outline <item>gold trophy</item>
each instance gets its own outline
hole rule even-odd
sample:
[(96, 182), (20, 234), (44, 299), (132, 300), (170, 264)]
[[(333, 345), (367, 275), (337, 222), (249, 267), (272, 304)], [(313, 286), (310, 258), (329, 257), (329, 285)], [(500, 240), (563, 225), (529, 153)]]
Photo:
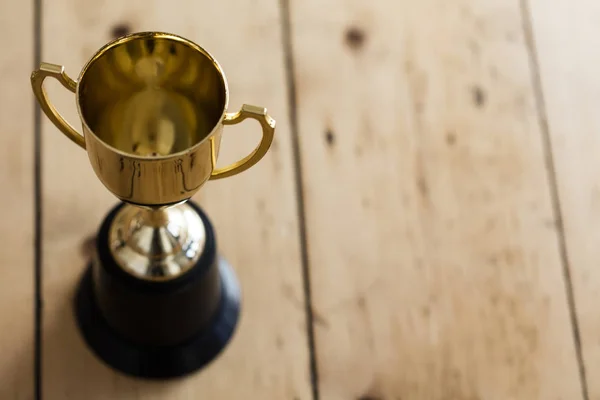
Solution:
[[(79, 328), (87, 343), (99, 357), (115, 369), (134, 376), (150, 378), (168, 378), (188, 374), (204, 366), (216, 357), (232, 338), (239, 315), (239, 287), (232, 269), (217, 252), (214, 231), (207, 216), (190, 199), (207, 181), (235, 175), (251, 167), (266, 154), (273, 140), (275, 122), (262, 107), (245, 105), (236, 113), (227, 113), (229, 94), (226, 78), (219, 63), (205, 50), (195, 43), (174, 34), (155, 32), (141, 32), (121, 37), (105, 45), (87, 62), (76, 82), (66, 75), (62, 66), (44, 63), (31, 76), (33, 91), (47, 117), (71, 140), (87, 151), (93, 169), (100, 180), (121, 202), (107, 215), (98, 232), (95, 257), (79, 284), (75, 310)], [(262, 127), (262, 140), (252, 153), (230, 166), (216, 169), (223, 126), (236, 124), (248, 118), (256, 119)], [(64, 120), (48, 100), (42, 84), (46, 77), (53, 77), (74, 93), (83, 131), (79, 133)]]

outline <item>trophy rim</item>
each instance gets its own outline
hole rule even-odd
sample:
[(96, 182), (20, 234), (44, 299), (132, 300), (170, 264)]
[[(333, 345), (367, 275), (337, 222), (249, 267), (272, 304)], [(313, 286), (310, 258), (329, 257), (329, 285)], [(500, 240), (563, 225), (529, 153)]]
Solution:
[[(94, 54), (85, 64), (78, 76), (76, 90), (76, 100), (77, 110), (84, 128), (84, 134), (90, 134), (100, 143), (113, 152), (128, 158), (140, 161), (162, 161), (184, 156), (192, 152), (215, 135), (224, 118), (227, 113), (229, 102), (229, 91), (228, 82), (224, 71), (222, 67), (215, 57), (207, 50), (198, 44), (191, 40), (179, 35), (171, 33), (158, 31), (141, 31), (125, 35), (112, 40), (107, 43), (94, 53)], [(133, 40), (143, 39), (141, 38), (160, 38), (174, 40), (184, 44), (200, 52), (210, 60), (219, 73), (223, 81), (225, 98), (221, 115), (219, 119), (208, 134), (202, 139), (193, 145), (179, 152), (166, 155), (147, 157), (149, 156), (141, 156), (125, 152), (110, 145), (100, 138), (89, 126), (81, 109), (80, 92), (80, 84), (88, 69), (102, 56), (108, 51), (113, 48)]]

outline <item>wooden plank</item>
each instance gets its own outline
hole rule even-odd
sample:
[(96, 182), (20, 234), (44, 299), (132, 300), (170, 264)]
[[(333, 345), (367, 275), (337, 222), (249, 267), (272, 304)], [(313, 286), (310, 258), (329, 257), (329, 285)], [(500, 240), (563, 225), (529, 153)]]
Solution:
[(3, 274), (0, 280), (0, 341), (2, 348), (0, 367), (0, 399), (33, 399), (34, 387), (34, 233), (34, 148), (33, 97), (29, 80), (29, 73), (33, 64), (34, 47), (33, 34), (33, 11), (31, 2), (16, 3), (0, 2), (0, 48), (2, 52), (0, 59), (0, 75), (3, 79), (0, 94), (0, 184), (2, 195), (0, 211), (0, 237), (2, 241), (0, 253), (0, 262)]
[(600, 44), (600, 27), (596, 22), (600, 16), (600, 3), (590, 0), (572, 2), (561, 0), (550, 2), (531, 0), (529, 4), (543, 97), (555, 165), (556, 180), (565, 238), (567, 257), (572, 283), (576, 313), (580, 328), (581, 351), (585, 368), (590, 399), (600, 399), (600, 382), (593, 378), (600, 372), (600, 314), (596, 306), (600, 289), (600, 272), (597, 267), (600, 256), (600, 144), (600, 80), (597, 72), (600, 67), (600, 56), (594, 51)]
[[(308, 399), (310, 395), (306, 333), (292, 168), (278, 5), (276, 0), (212, 2), (185, 1), (178, 4), (110, 1), (97, 4), (59, 0), (44, 10), (43, 57), (45, 61), (65, 64), (69, 73), (76, 76), (87, 59), (116, 32), (158, 30), (176, 33), (194, 40), (212, 52), (226, 70), (231, 92), (230, 110), (236, 110), (244, 101), (266, 106), (277, 121), (276, 142), (269, 154), (260, 164), (238, 177), (208, 184), (201, 192), (202, 203), (215, 224), (221, 251), (233, 265), (242, 284), (243, 315), (234, 340), (222, 356), (206, 370), (189, 378), (168, 383), (147, 383), (124, 377), (109, 370), (84, 347), (71, 313), (71, 297), (77, 281), (90, 257), (87, 239), (93, 234), (109, 209), (116, 202), (94, 175), (84, 152), (65, 139), (46, 121), (44, 125), (44, 266), (45, 270), (44, 363), (44, 392), (47, 399), (83, 398), (112, 399), (184, 399), (192, 398), (223, 399), (245, 398), (268, 399)], [(250, 150), (260, 137), (258, 125), (250, 123), (227, 128), (222, 144), (223, 164)], [(73, 97), (57, 86), (51, 93), (72, 122), (77, 120)]]
[(520, 9), (518, 0), (446, 1), (442, 0), (353, 2), (330, 0), (325, 9), (319, 0), (292, 0), (291, 20), (310, 265), (311, 270), (320, 394), (323, 399), (581, 399), (581, 392), (543, 150)]

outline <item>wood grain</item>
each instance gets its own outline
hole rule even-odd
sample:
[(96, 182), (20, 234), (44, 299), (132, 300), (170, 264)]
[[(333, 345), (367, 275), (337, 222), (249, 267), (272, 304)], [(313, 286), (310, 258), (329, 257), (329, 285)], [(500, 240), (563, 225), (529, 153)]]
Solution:
[(543, 94), (542, 103), (545, 108), (549, 134), (552, 147), (568, 262), (572, 281), (576, 314), (580, 327), (581, 347), (589, 392), (589, 399), (600, 399), (600, 383), (595, 377), (600, 371), (600, 315), (596, 306), (600, 292), (600, 271), (597, 264), (600, 259), (600, 147), (600, 82), (597, 71), (600, 67), (600, 55), (594, 50), (600, 46), (600, 27), (597, 22), (600, 17), (600, 3), (589, 0), (585, 0), (572, 3), (564, 0), (549, 2), (530, 0), (529, 4)]
[(2, 82), (0, 93), (0, 185), (2, 194), (0, 212), (0, 235), (2, 242), (0, 253), (0, 264), (2, 271), (0, 282), (0, 341), (2, 348), (0, 367), (0, 399), (32, 399), (34, 391), (34, 209), (34, 148), (33, 97), (29, 80), (34, 54), (33, 29), (33, 13), (31, 2), (15, 3), (0, 2), (0, 75)]
[[(45, 61), (65, 64), (69, 73), (75, 77), (87, 59), (115, 34), (121, 35), (129, 31), (160, 30), (180, 34), (206, 47), (221, 63), (228, 77), (231, 93), (230, 110), (234, 111), (244, 102), (267, 106), (278, 123), (275, 142), (269, 154), (260, 164), (238, 177), (207, 184), (199, 198), (215, 224), (221, 251), (235, 267), (242, 285), (243, 315), (236, 336), (223, 355), (206, 370), (189, 378), (168, 383), (147, 383), (127, 378), (113, 372), (95, 358), (84, 346), (75, 326), (71, 310), (72, 295), (78, 279), (90, 257), (90, 237), (115, 201), (94, 175), (84, 152), (62, 137), (48, 121), (44, 122), (44, 266), (46, 273), (44, 284), (45, 309), (44, 322), (44, 391), (46, 399), (194, 399), (202, 397), (208, 399), (309, 399), (308, 355), (299, 252), (298, 226), (291, 161), (291, 152), (278, 4), (275, 0), (211, 2), (183, 1), (176, 4), (144, 1), (87, 3), (58, 0), (44, 10), (43, 57)], [(251, 150), (260, 137), (258, 124), (247, 123), (225, 129), (220, 165), (232, 160)], [(77, 121), (73, 96), (56, 86), (50, 93), (71, 121)]]
[(518, 0), (446, 1), (343, 1), (291, 0), (291, 20), (309, 253), (321, 398), (329, 400), (366, 399), (454, 400), (491, 399), (582, 399), (549, 187), (520, 7)]

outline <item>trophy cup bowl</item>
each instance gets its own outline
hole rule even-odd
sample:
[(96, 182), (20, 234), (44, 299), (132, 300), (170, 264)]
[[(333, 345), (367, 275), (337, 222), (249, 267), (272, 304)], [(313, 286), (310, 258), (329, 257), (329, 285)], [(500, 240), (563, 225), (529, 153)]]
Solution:
[[(44, 63), (31, 76), (33, 91), (43, 111), (59, 130), (86, 151), (94, 172), (107, 189), (121, 201), (105, 218), (98, 231), (95, 257), (80, 283), (76, 300), (76, 318), (85, 340), (98, 356), (114, 368), (130, 375), (149, 378), (169, 378), (191, 373), (214, 359), (232, 338), (239, 314), (239, 289), (235, 275), (225, 260), (218, 255), (214, 231), (206, 214), (190, 198), (209, 180), (232, 176), (252, 167), (266, 154), (273, 140), (275, 122), (264, 108), (244, 104), (238, 112), (228, 113), (229, 92), (226, 78), (219, 63), (202, 47), (180, 36), (159, 32), (140, 32), (116, 39), (99, 49), (85, 65), (76, 82), (66, 75), (62, 66)], [(250, 154), (232, 165), (221, 168), (216, 167), (224, 125), (236, 124), (248, 118), (257, 120), (262, 128), (262, 140)], [(51, 104), (42, 85), (47, 77), (53, 77), (75, 94), (83, 135), (68, 124)]]

